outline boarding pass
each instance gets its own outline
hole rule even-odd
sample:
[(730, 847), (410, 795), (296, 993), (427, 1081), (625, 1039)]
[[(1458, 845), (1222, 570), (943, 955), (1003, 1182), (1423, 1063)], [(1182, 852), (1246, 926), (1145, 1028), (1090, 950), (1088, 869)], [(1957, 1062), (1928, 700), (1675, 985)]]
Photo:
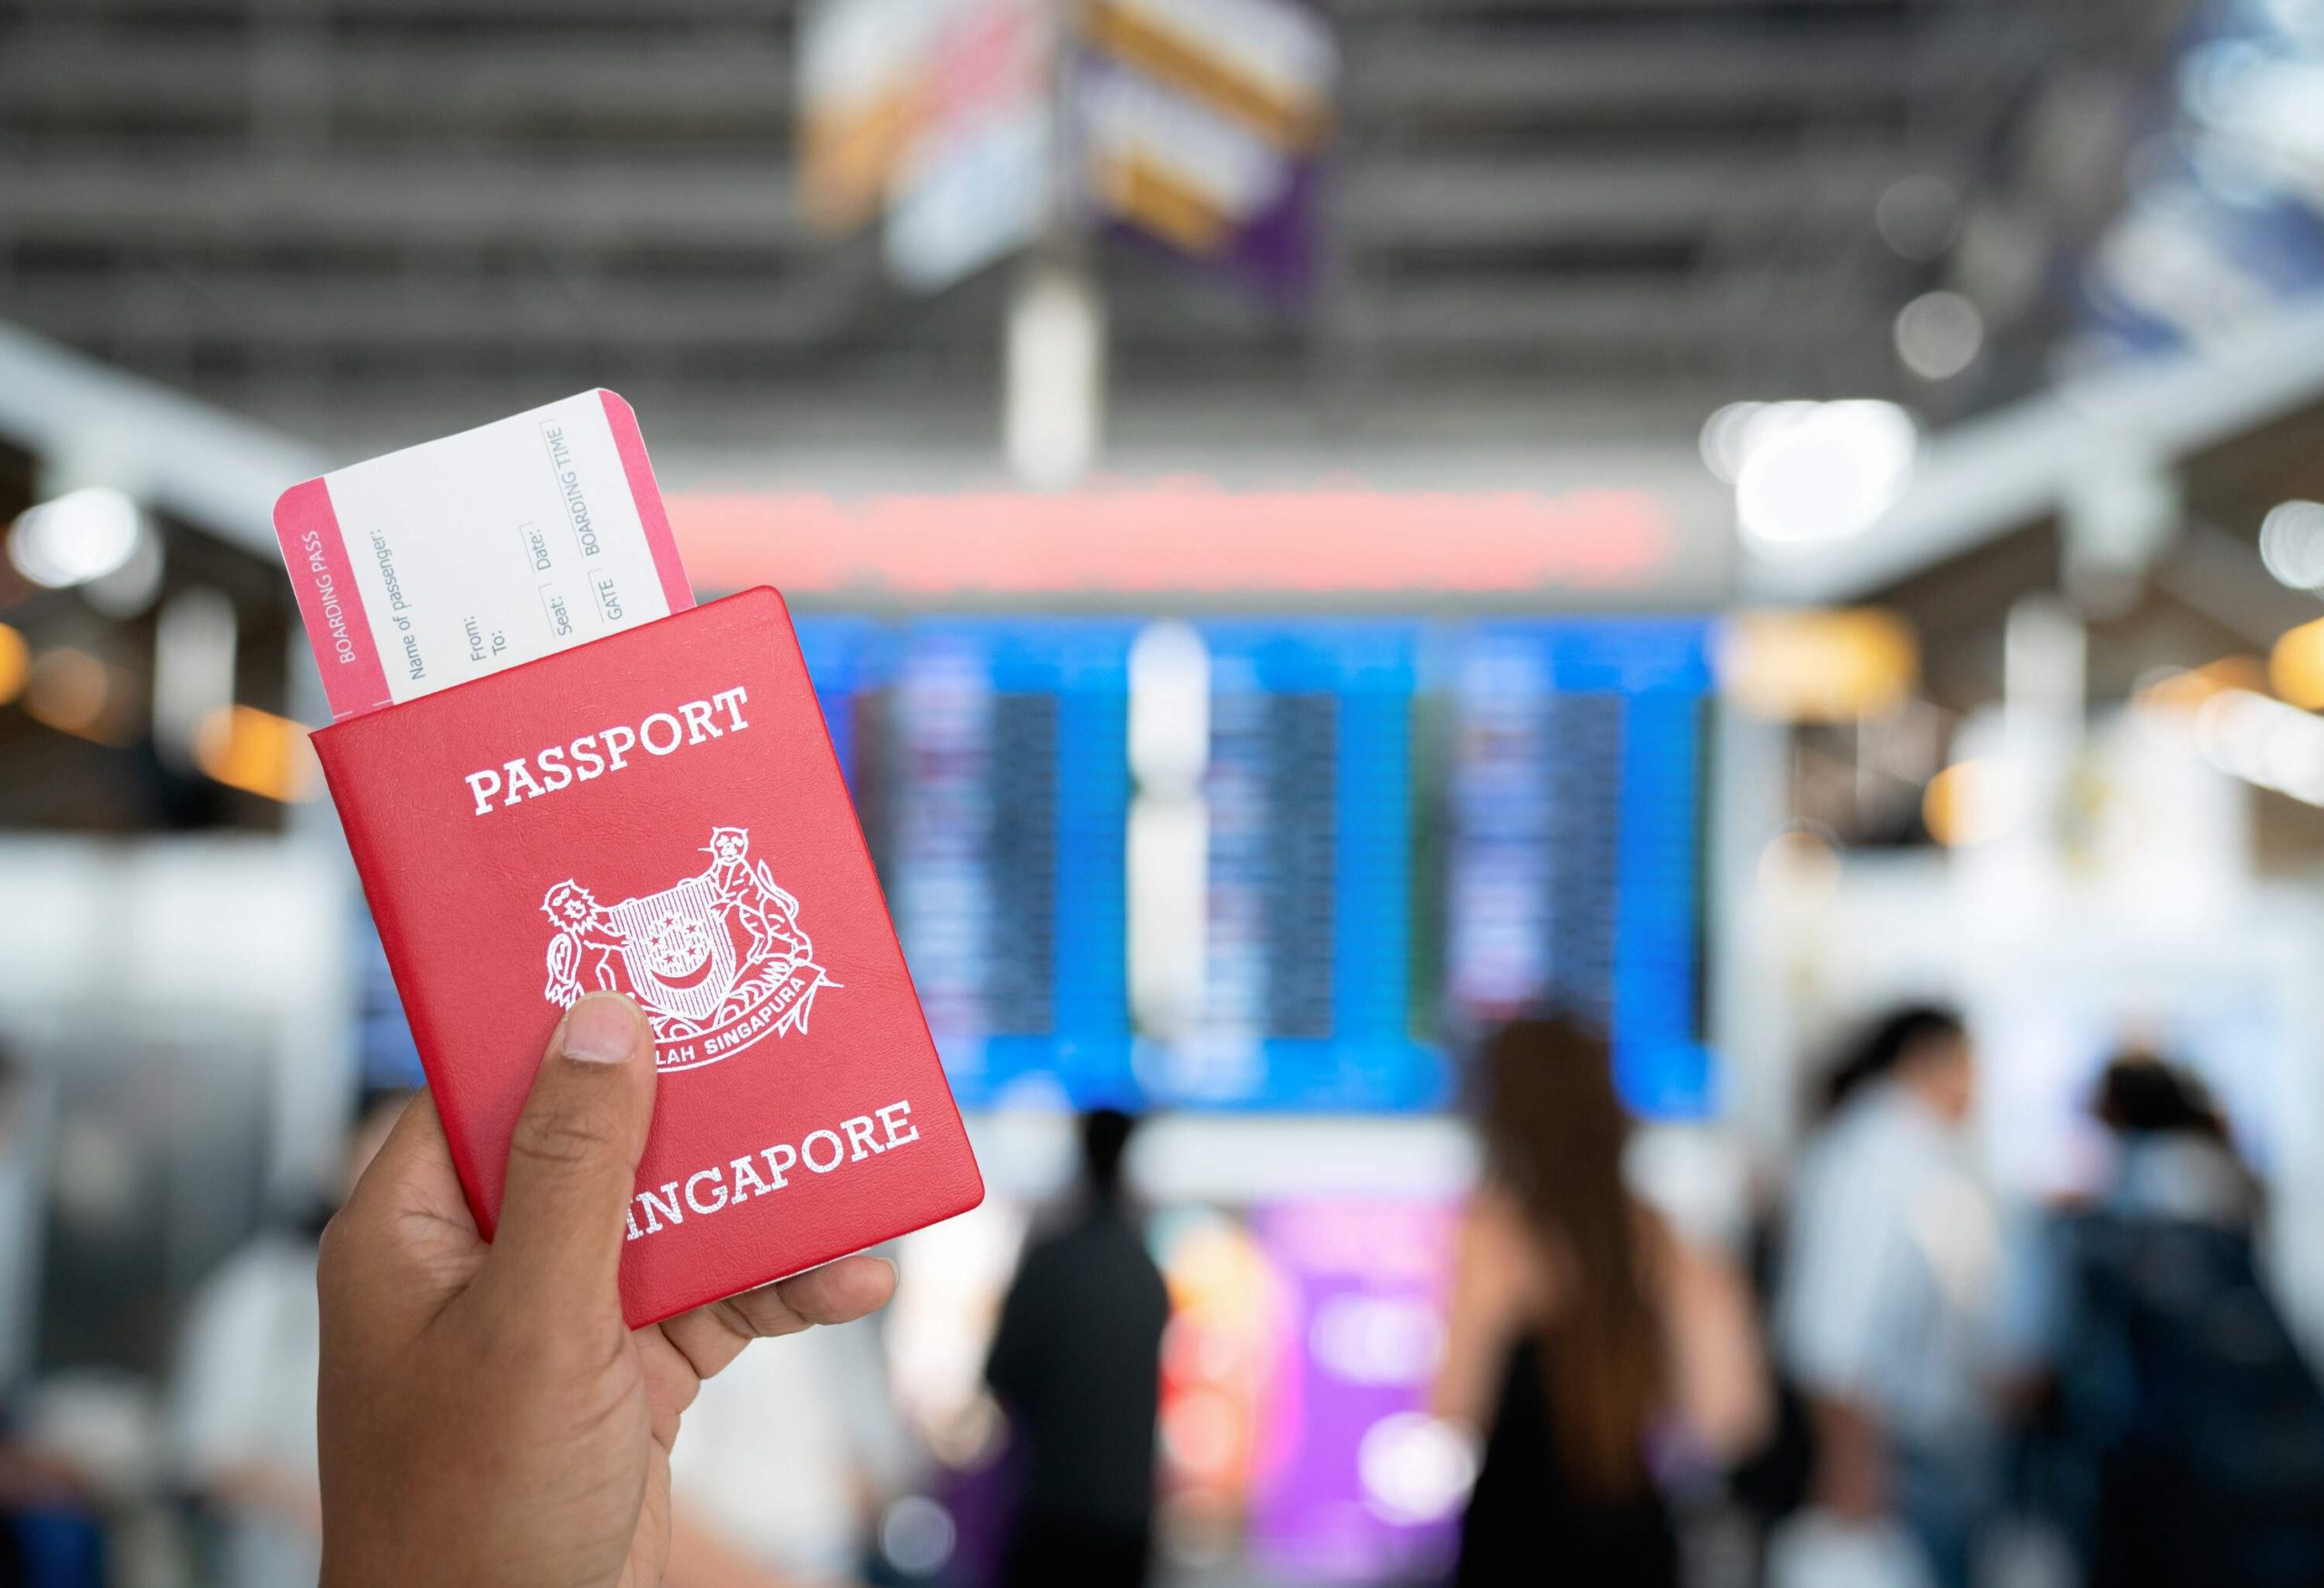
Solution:
[(689, 608), (694, 603), (634, 411), (616, 393), (595, 390), (505, 419), (342, 469), (291, 488), (276, 504), (275, 525), (335, 721), (402, 703)]

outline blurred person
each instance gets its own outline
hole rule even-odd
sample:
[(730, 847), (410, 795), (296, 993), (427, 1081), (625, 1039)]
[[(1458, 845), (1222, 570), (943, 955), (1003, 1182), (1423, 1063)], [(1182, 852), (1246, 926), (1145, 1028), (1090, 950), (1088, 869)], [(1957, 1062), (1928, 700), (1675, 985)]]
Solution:
[(1741, 1277), (1689, 1242), (1625, 1188), (1622, 1166), (1631, 1122), (1617, 1095), (1604, 1037), (1567, 1016), (1517, 1021), (1492, 1036), (1482, 1051), (1485, 1180), (1466, 1210), (1456, 1246), (1445, 1356), (1433, 1397), (1433, 1413), (1482, 1435), (1482, 1458), (1461, 1529), (1457, 1583), (1491, 1585), (1540, 1580), (1650, 1587), (1679, 1581), (1679, 1548), (1663, 1478), (1739, 1455), (1765, 1435), (1768, 1379), (1754, 1311)]
[(1990, 1334), (2001, 1248), (1993, 1200), (1978, 1171), (1967, 1128), (1975, 1100), (1975, 1062), (1964, 1022), (1949, 1009), (1912, 1004), (1880, 1020), (1827, 1080), (1821, 1126), (1806, 1149), (1795, 1187), (1777, 1316), (1780, 1358), (1809, 1405), (1816, 1450), (1810, 1497), (1832, 1520), (1868, 1528), (1898, 1524), (1915, 1540), (1939, 1588), (1966, 1588), (1979, 1541), (1998, 1504), (2000, 1484)]
[(43, 1076), (24, 1067), (9, 1049), (0, 1044), (0, 1394), (13, 1396), (31, 1372), (37, 1326), (51, 1139), (56, 1108), (54, 1086)]
[(633, 1331), (624, 1320), (617, 1285), (628, 1207), (650, 1120), (656, 1081), (650, 1031), (636, 1006), (619, 993), (591, 992), (567, 1010), (550, 1040), (515, 1127), (495, 1238), (484, 1240), (463, 1195), (441, 1121), (426, 1092), (409, 1104), (324, 1237), (318, 1271), (321, 1327), (318, 1425), (325, 1583), (330, 1588), (489, 1583), (497, 1588), (655, 1588), (671, 1560), (670, 1458), (684, 1408), (753, 1340), (864, 1316), (893, 1293), (893, 1265), (856, 1255)]
[(101, 1583), (106, 1577), (102, 1484), (68, 1456), (27, 1441), (24, 1425), (27, 1400), (36, 1389), (34, 1375), (56, 1097), (49, 1078), (22, 1064), (11, 1050), (0, 1043), (0, 1585), (29, 1582), (60, 1584)]
[(985, 1376), (1022, 1451), (1022, 1481), (1001, 1581), (1028, 1588), (1057, 1583), (1095, 1588), (1141, 1584), (1147, 1578), (1156, 1500), (1156, 1438), (1162, 1339), (1170, 1309), (1164, 1280), (1125, 1201), (1122, 1163), (1136, 1121), (1118, 1110), (1097, 1110), (1081, 1119), (1083, 1172), (1077, 1199), (1061, 1226), (1030, 1242), (1004, 1300)]
[(320, 1563), (320, 1512), (315, 1428), (320, 1327), (316, 1292), (317, 1248), (326, 1218), (354, 1188), (411, 1094), (399, 1090), (369, 1094), (360, 1102), (344, 1149), (341, 1181), (330, 1201), (296, 1227), (264, 1229), (228, 1257), (194, 1293), (179, 1344), (172, 1405), (175, 1454), (187, 1484), (218, 1523), (214, 1581), (238, 1588), (314, 1583)]
[(2324, 1396), (2262, 1281), (2254, 1233), (2261, 1199), (2206, 1088), (2189, 1070), (2136, 1051), (2112, 1060), (2097, 1085), (2092, 1109), (2113, 1145), (2112, 1172), (2096, 1203), (2057, 1220), (2049, 1274), (2054, 1286), (2043, 1333), (2062, 1519), (2083, 1562), (2085, 1588), (2301, 1588), (2324, 1582)]

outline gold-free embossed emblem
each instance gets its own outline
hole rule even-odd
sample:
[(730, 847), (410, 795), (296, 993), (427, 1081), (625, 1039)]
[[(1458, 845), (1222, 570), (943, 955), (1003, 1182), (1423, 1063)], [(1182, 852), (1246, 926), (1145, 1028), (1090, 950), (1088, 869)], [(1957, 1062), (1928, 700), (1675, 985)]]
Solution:
[(652, 895), (604, 905), (575, 879), (550, 887), (541, 906), (556, 931), (547, 949), (546, 999), (563, 1009), (594, 989), (625, 992), (636, 1001), (653, 1026), (658, 1069), (672, 1072), (714, 1062), (769, 1037), (805, 1031), (817, 993), (839, 985), (813, 958), (812, 942), (800, 923), (797, 898), (777, 884), (763, 861), (752, 860), (745, 828), (719, 827), (704, 851), (713, 858), (706, 869)]

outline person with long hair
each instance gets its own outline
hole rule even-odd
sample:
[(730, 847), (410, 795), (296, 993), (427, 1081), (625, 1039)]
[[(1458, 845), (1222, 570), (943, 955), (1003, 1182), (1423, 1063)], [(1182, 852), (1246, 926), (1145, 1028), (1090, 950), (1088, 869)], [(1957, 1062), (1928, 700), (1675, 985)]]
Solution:
[(1651, 1588), (1679, 1582), (1679, 1542), (1660, 1479), (1672, 1466), (1741, 1455), (1765, 1429), (1769, 1392), (1748, 1290), (1724, 1262), (1691, 1244), (1624, 1186), (1623, 1163), (1631, 1122), (1616, 1092), (1606, 1041), (1593, 1028), (1567, 1016), (1519, 1020), (1492, 1035), (1480, 1055), (1485, 1175), (1463, 1218), (1455, 1256), (1446, 1356), (1433, 1400), (1435, 1415), (1477, 1432), (1483, 1455), (1462, 1525), (1457, 1583), (1505, 1584), (1554, 1575), (1559, 1583)]

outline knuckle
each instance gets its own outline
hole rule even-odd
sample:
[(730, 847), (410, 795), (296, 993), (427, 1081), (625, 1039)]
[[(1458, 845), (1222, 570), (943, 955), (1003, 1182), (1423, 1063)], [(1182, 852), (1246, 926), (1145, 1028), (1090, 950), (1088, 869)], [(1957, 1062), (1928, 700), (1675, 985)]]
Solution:
[(327, 1221), (319, 1241), (317, 1269), (319, 1288), (327, 1295), (338, 1288), (350, 1263), (356, 1260), (349, 1248), (359, 1243), (347, 1208), (342, 1208)]
[(618, 1125), (607, 1110), (581, 1101), (562, 1100), (527, 1109), (519, 1119), (511, 1145), (512, 1156), (539, 1168), (564, 1170), (592, 1165), (616, 1152), (620, 1145)]
[(806, 1327), (805, 1321), (771, 1287), (727, 1298), (714, 1310), (718, 1321), (734, 1336), (743, 1342), (759, 1338), (773, 1338), (797, 1332)]

